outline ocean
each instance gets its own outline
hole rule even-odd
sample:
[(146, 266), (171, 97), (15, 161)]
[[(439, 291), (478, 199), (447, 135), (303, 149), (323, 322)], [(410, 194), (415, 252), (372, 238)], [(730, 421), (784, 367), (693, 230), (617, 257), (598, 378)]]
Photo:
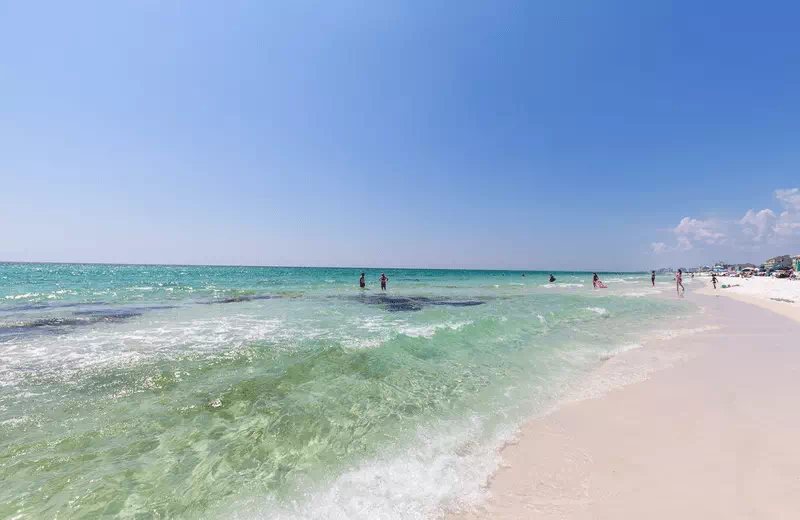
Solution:
[(590, 272), (555, 272), (555, 284), (543, 272), (388, 269), (388, 291), (379, 290), (380, 270), (366, 269), (367, 289), (357, 287), (361, 269), (53, 264), (0, 264), (0, 499), (0, 518), (432, 518), (482, 500), (487, 478), (498, 465), (497, 448), (511, 439), (520, 423), (547, 412), (576, 395), (594, 395), (608, 389), (586, 387), (590, 374), (615, 354), (637, 347), (698, 309), (688, 301), (665, 297), (673, 287), (665, 277), (652, 289), (648, 274), (599, 273), (609, 289), (593, 291)]

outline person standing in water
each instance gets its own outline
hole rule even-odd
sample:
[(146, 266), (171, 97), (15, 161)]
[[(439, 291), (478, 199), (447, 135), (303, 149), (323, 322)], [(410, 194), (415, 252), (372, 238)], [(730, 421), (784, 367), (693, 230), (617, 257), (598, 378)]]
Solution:
[(380, 285), (382, 290), (386, 290), (386, 284), (388, 280), (388, 277), (385, 276), (385, 273), (382, 273), (380, 279)]
[(593, 280), (592, 285), (593, 283), (593, 288), (597, 288), (597, 284), (599, 280), (599, 278), (596, 272), (594, 273), (593, 274)]
[(366, 287), (365, 280), (365, 273), (363, 272), (362, 271), (361, 276), (359, 282), (360, 288), (362, 288), (362, 289)]
[(655, 279), (656, 275), (654, 270), (652, 271), (651, 272), (651, 283), (654, 288), (655, 285)]
[(682, 271), (680, 268), (677, 272), (676, 277), (676, 290), (678, 295), (682, 297), (685, 292), (685, 289), (682, 283)]
[(552, 283), (556, 281), (556, 279), (553, 274), (550, 274), (549, 278), (549, 282)]

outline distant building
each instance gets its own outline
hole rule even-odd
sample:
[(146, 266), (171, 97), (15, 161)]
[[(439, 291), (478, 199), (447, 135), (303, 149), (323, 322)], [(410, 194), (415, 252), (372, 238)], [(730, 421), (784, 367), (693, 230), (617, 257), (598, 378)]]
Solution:
[(769, 270), (780, 268), (792, 268), (793, 266), (792, 258), (788, 255), (783, 255), (768, 259), (764, 264), (764, 267)]

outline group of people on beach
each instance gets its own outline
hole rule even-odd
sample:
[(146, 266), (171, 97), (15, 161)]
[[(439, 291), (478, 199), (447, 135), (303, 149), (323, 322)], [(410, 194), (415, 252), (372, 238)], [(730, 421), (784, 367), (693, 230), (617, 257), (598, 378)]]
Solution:
[[(386, 273), (381, 273), (379, 280), (380, 282), (381, 290), (387, 290), (387, 283), (389, 278), (384, 274)], [(359, 284), (362, 289), (366, 288), (365, 274), (366, 273), (362, 272), (360, 277)]]
[[(683, 297), (685, 290), (682, 281), (683, 274), (681, 269), (679, 269), (675, 277), (678, 296)], [(592, 284), (593, 288), (606, 288), (605, 284), (600, 280), (598, 274), (593, 272)], [(382, 272), (380, 278), (379, 278), (381, 290), (386, 290), (389, 278)], [(363, 271), (360, 277), (359, 284), (360, 288), (365, 289), (366, 287), (365, 274)], [(651, 283), (654, 288), (656, 275), (655, 271), (651, 271)], [(712, 274), (712, 284), (716, 290), (717, 281), (716, 276)], [(549, 282), (552, 283), (556, 281), (556, 279), (553, 274), (549, 274)], [(692, 273), (690, 277), (694, 278), (694, 273)]]

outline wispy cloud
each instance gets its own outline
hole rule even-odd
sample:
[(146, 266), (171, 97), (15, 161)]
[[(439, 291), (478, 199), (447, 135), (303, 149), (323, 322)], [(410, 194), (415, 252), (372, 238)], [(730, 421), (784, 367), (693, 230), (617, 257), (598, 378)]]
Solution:
[(773, 194), (784, 210), (779, 214), (768, 208), (757, 211), (753, 209), (748, 210), (740, 220), (711, 219), (703, 220), (685, 216), (677, 226), (669, 230), (675, 239), (672, 245), (662, 242), (650, 243), (651, 250), (656, 254), (674, 251), (688, 251), (700, 245), (712, 246), (725, 244), (740, 248), (750, 248), (765, 244), (779, 244), (795, 237), (800, 237), (800, 188), (778, 189)]
[(800, 188), (794, 188), (790, 189), (780, 189), (775, 191), (775, 196), (785, 208), (796, 213), (800, 212)]
[(667, 249), (667, 245), (663, 242), (652, 242), (650, 246), (653, 252), (657, 254), (661, 253)]

